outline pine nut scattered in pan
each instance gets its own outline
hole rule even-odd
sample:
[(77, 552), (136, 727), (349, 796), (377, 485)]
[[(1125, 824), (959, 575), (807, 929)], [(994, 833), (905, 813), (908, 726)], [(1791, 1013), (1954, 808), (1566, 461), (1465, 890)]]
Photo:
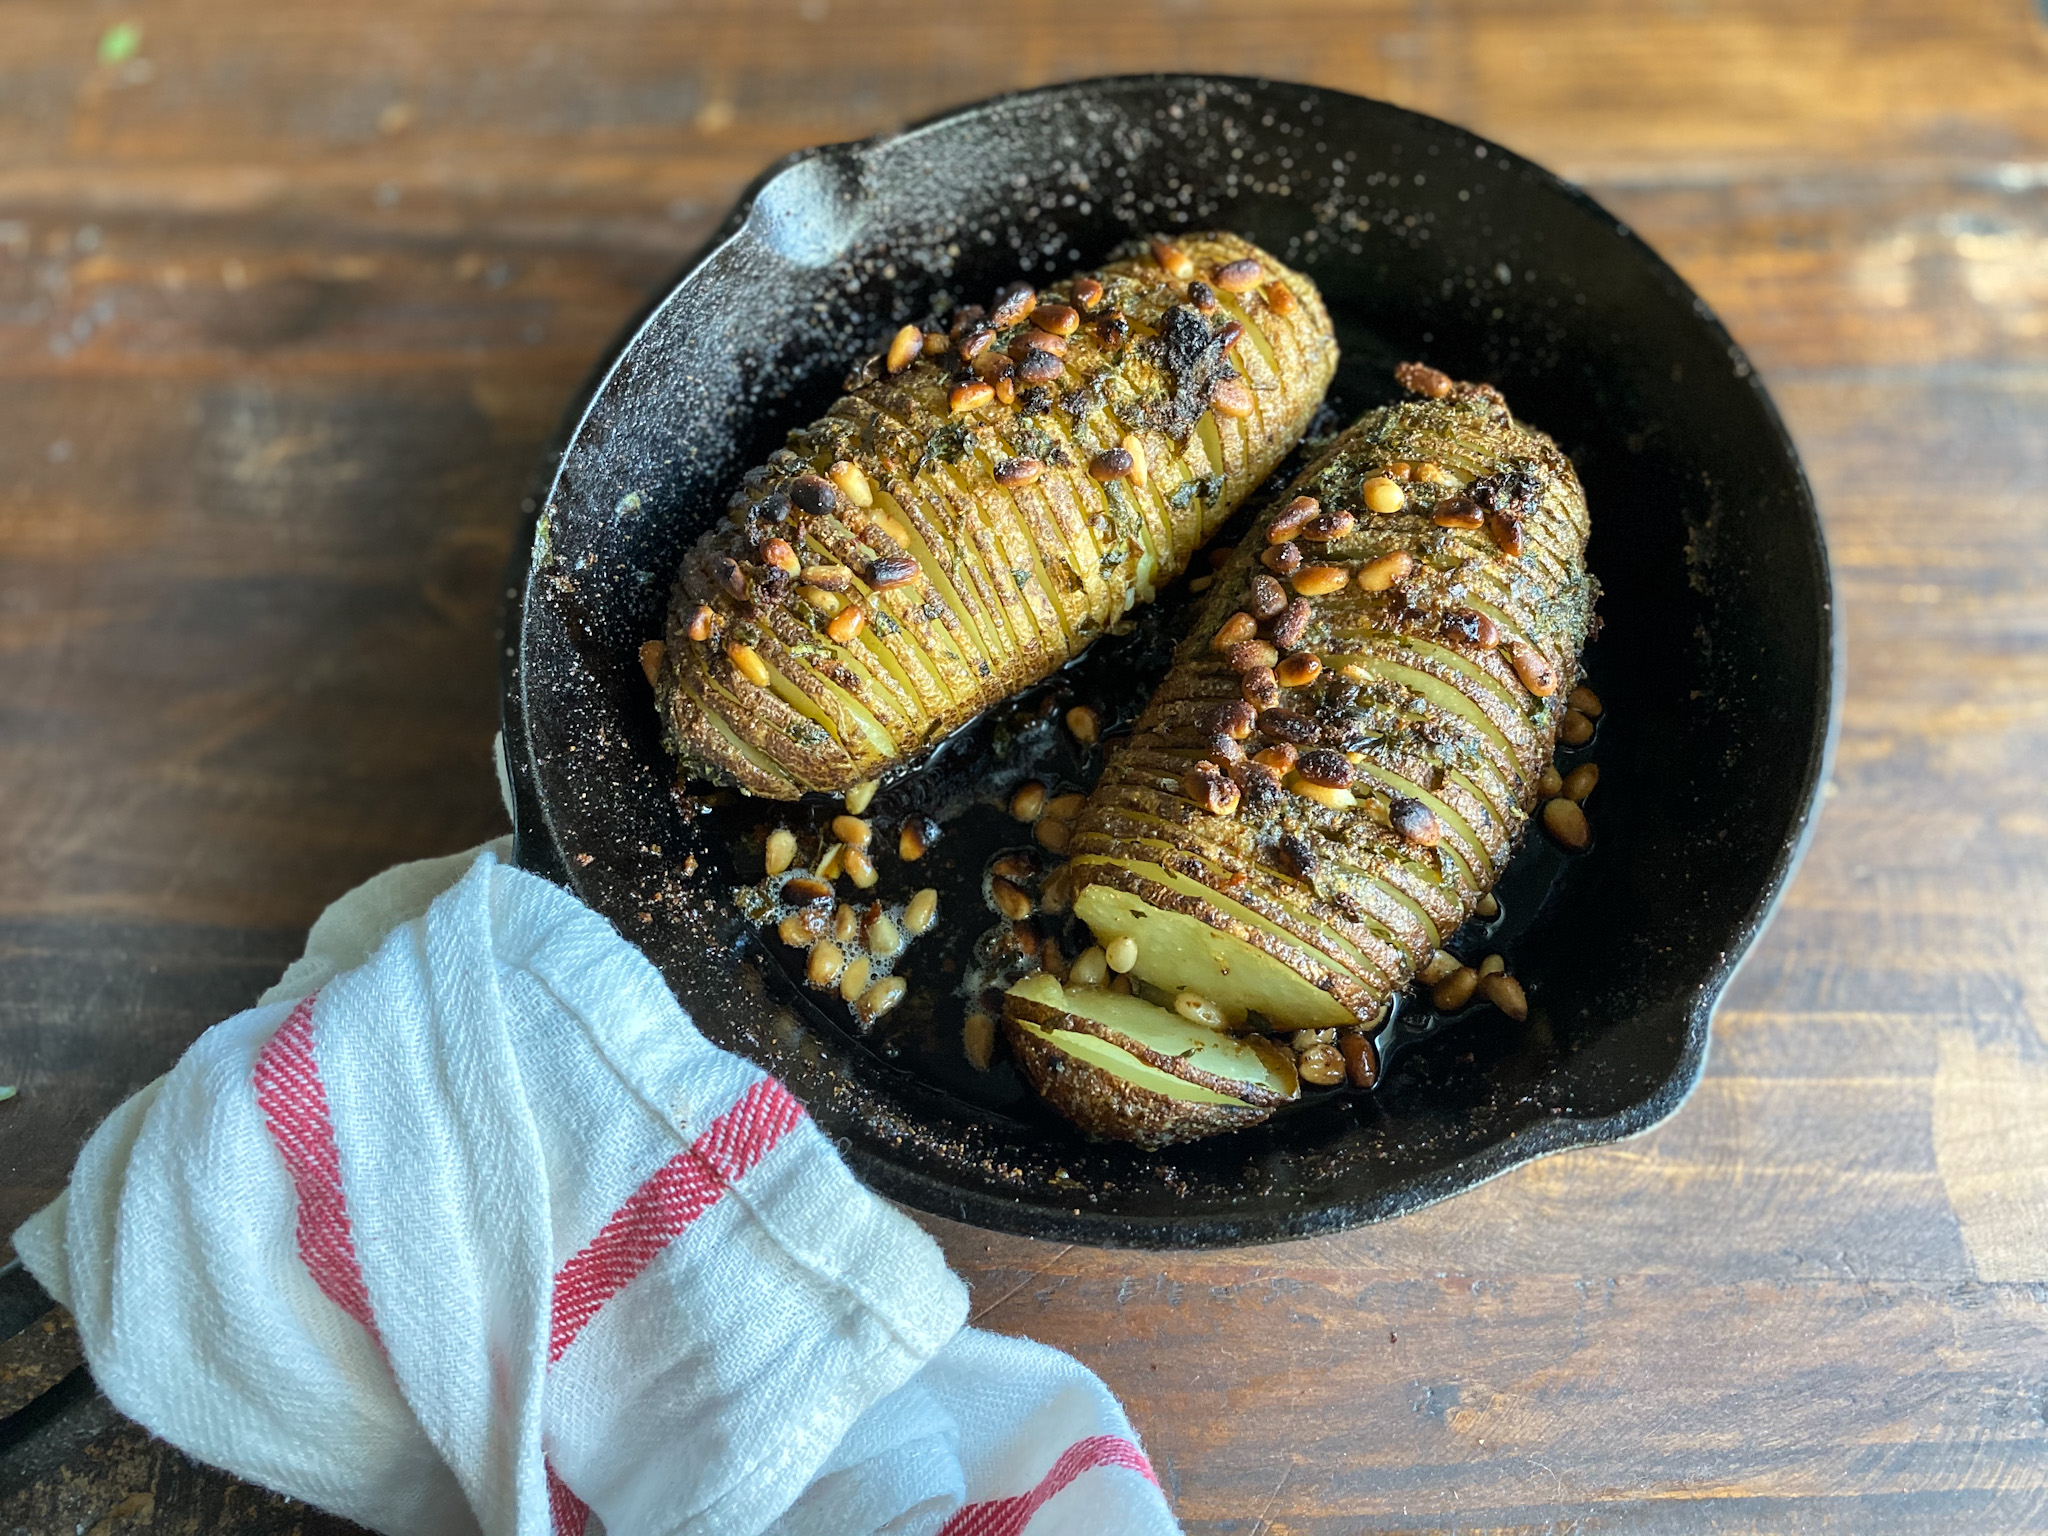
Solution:
[(1366, 478), (1361, 487), (1362, 497), (1367, 507), (1376, 514), (1385, 515), (1400, 511), (1406, 504), (1406, 495), (1400, 485), (1392, 479), (1383, 475)]
[(899, 329), (892, 338), (886, 353), (885, 364), (888, 373), (893, 374), (900, 372), (920, 354), (924, 340), (923, 335), (915, 325), (907, 324)]
[(879, 787), (879, 780), (869, 780), (855, 786), (846, 792), (843, 798), (843, 803), (848, 813), (857, 816), (863, 815), (871, 804)]
[(1545, 801), (1541, 817), (1547, 833), (1564, 848), (1575, 851), (1584, 849), (1590, 841), (1590, 828), (1584, 813), (1576, 802), (1560, 797)]
[(1524, 989), (1513, 976), (1503, 973), (1485, 975), (1480, 982), (1480, 991), (1487, 1001), (1513, 1021), (1522, 1022), (1527, 1018), (1528, 1006)]
[(1021, 921), (1030, 916), (1033, 910), (1033, 904), (1028, 894), (1021, 887), (999, 875), (991, 880), (990, 896), (992, 904), (1000, 915), (1009, 921)]
[(1009, 805), (1009, 811), (1012, 817), (1021, 822), (1030, 823), (1035, 822), (1043, 812), (1047, 797), (1046, 787), (1041, 781), (1029, 779), (1014, 792)]
[(839, 987), (841, 998), (850, 1003), (856, 1001), (867, 988), (872, 969), (871, 960), (865, 955), (858, 955), (847, 964), (840, 978)]
[(1598, 719), (1603, 712), (1604, 707), (1598, 695), (1590, 688), (1582, 684), (1573, 688), (1567, 696), (1567, 705), (1592, 719)]
[(914, 894), (905, 909), (904, 926), (911, 935), (920, 936), (930, 930), (936, 919), (937, 893), (934, 888), (924, 888)]
[(1560, 725), (1558, 738), (1566, 745), (1572, 747), (1583, 746), (1592, 739), (1594, 728), (1591, 718), (1574, 709), (1568, 709)]
[(797, 851), (797, 842), (793, 833), (787, 828), (778, 828), (770, 833), (766, 843), (765, 858), (766, 872), (770, 875), (779, 875), (789, 869), (794, 862)]
[(873, 983), (854, 1006), (856, 1017), (863, 1026), (870, 1025), (900, 1004), (908, 990), (906, 980), (892, 976)]
[(1342, 1054), (1335, 1044), (1318, 1044), (1299, 1054), (1297, 1061), (1297, 1071), (1302, 1081), (1317, 1086), (1333, 1086), (1345, 1080), (1347, 1070)]
[(851, 813), (833, 817), (830, 826), (834, 837), (852, 847), (866, 850), (870, 845), (872, 838), (872, 829), (869, 823)]
[(870, 890), (878, 881), (878, 873), (868, 854), (862, 849), (849, 847), (844, 850), (842, 857), (845, 871), (857, 888)]
[(807, 979), (812, 986), (821, 989), (831, 986), (842, 972), (845, 962), (844, 951), (830, 939), (820, 939), (811, 947), (806, 968)]
[(1561, 792), (1564, 797), (1574, 802), (1583, 803), (1597, 785), (1599, 778), (1599, 768), (1597, 764), (1588, 762), (1575, 767), (1562, 781)]
[(914, 862), (922, 858), (939, 836), (938, 824), (930, 818), (919, 816), (905, 821), (899, 833), (898, 857), (905, 862)]
[(1074, 960), (1068, 979), (1070, 985), (1086, 987), (1100, 987), (1106, 984), (1108, 976), (1108, 967), (1104, 950), (1099, 946), (1089, 946)]
[(987, 1071), (991, 1062), (995, 1035), (994, 1020), (986, 1012), (976, 1011), (969, 1014), (963, 1027), (962, 1042), (963, 1055), (976, 1071)]
[(1478, 986), (1478, 973), (1471, 968), (1462, 966), (1433, 987), (1431, 993), (1432, 1005), (1441, 1012), (1454, 1012), (1466, 1006), (1471, 1000)]
[(1105, 948), (1105, 961), (1111, 971), (1121, 975), (1129, 972), (1136, 965), (1138, 953), (1135, 941), (1127, 935), (1118, 935)]

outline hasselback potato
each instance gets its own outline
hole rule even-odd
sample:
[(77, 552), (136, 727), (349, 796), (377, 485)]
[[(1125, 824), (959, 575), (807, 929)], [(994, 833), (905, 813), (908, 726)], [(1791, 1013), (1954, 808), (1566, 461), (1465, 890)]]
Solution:
[(730, 514), (685, 556), (673, 590), (665, 638), (644, 656), (680, 773), (787, 800), (809, 791), (843, 792), (913, 761), (985, 707), (1046, 676), (1170, 578), (1301, 437), (1335, 369), (1336, 349), (1328, 316), (1314, 285), (1237, 236), (1177, 235), (1039, 292), (1014, 283), (990, 306), (959, 309), (947, 329), (908, 326), (849, 380), (846, 394), (743, 482)]
[[(1497, 392), (1407, 364), (1402, 380), (1425, 397), (1371, 412), (1352, 426), (1266, 510), (1224, 570), (1162, 685), (1091, 795), (1071, 841), (1074, 909), (1104, 946), (1120, 946), (1139, 996), (1164, 1004), (1189, 994), (1226, 1026), (1282, 1030), (1369, 1027), (1492, 886), (1526, 828), (1578, 668), (1598, 587), (1583, 563), (1589, 528), (1585, 499), (1569, 461), (1546, 436), (1514, 421)], [(1009, 1033), (1041, 1011), (1008, 1007)], [(1159, 1140), (1151, 1123), (1131, 1128), (1135, 1139)]]

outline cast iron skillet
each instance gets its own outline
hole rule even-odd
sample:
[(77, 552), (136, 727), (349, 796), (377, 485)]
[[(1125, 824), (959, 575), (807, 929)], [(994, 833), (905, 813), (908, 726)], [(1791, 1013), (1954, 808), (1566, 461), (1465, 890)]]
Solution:
[[(1700, 1075), (1713, 1005), (1798, 861), (1828, 762), (1838, 657), (1822, 530), (1791, 444), (1759, 380), (1704, 304), (1628, 228), (1550, 173), (1446, 123), (1331, 90), (1229, 78), (1135, 76), (1002, 96), (878, 140), (800, 152), (756, 181), (680, 281), (630, 330), (569, 419), (510, 578), (505, 628), (503, 716), (522, 864), (569, 886), (646, 950), (705, 1032), (782, 1076), (872, 1186), (917, 1208), (1008, 1231), (1106, 1244), (1220, 1246), (1337, 1229), (1415, 1209), (1541, 1154), (1637, 1133), (1675, 1111)], [(1609, 707), (1596, 743), (1595, 848), (1569, 865), (1537, 839), (1509, 874), (1498, 931), (1463, 936), (1472, 949), (1504, 948), (1532, 998), (1525, 1025), (1483, 1010), (1434, 1033), (1413, 1026), (1375, 1093), (1326, 1095), (1255, 1130), (1155, 1155), (1088, 1141), (1039, 1105), (1005, 1062), (978, 1073), (961, 1059), (959, 979), (983, 923), (979, 877), (995, 850), (1030, 840), (996, 808), (1000, 791), (1029, 771), (1086, 786), (1097, 760), (1073, 752), (1055, 720), (1069, 698), (1095, 699), (1128, 721), (1183, 618), (1184, 582), (1142, 624), (989, 720), (934, 770), (884, 791), (871, 814), (885, 825), (934, 801), (972, 802), (933, 855), (913, 868), (884, 859), (884, 897), (940, 886), (942, 931), (912, 955), (913, 1000), (866, 1039), (787, 974), (788, 952), (743, 923), (731, 891), (760, 875), (760, 835), (789, 809), (740, 797), (673, 794), (636, 648), (657, 633), (678, 555), (721, 510), (739, 474), (825, 406), (850, 363), (942, 293), (983, 301), (1003, 279), (1064, 275), (1141, 231), (1224, 226), (1312, 273), (1335, 313), (1346, 360), (1330, 401), (1341, 421), (1393, 394), (1389, 365), (1404, 356), (1500, 385), (1517, 414), (1554, 434), (1578, 464), (1595, 516), (1590, 562), (1607, 589), (1589, 676)]]

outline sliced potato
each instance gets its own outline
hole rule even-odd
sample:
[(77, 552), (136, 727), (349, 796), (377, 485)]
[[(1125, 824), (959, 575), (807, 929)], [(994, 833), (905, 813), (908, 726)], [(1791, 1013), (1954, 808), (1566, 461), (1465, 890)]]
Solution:
[(1265, 1039), (1212, 1030), (1143, 1000), (1095, 988), (1066, 988), (1052, 975), (1037, 973), (1013, 986), (1005, 1001), (1005, 1029), (1022, 1069), (1037, 1090), (1060, 1112), (1091, 1133), (1158, 1147), (1257, 1124), (1299, 1093), (1291, 1055)]
[[(1335, 332), (1314, 285), (1234, 234), (1175, 235), (1194, 269), (1176, 278), (1146, 248), (1090, 273), (1083, 307), (1074, 282), (1048, 285), (1036, 301), (1086, 312), (1063, 339), (1028, 316), (1012, 316), (989, 336), (969, 325), (938, 355), (871, 360), (829, 410), (747, 477), (724, 522), (685, 556), (674, 588), (655, 696), (681, 773), (779, 799), (844, 790), (908, 764), (983, 709), (1050, 674), (1186, 567), (1192, 555), (1302, 436), (1336, 368)], [(1204, 315), (1189, 285), (1246, 260), (1295, 296), (1284, 315), (1250, 292)]]

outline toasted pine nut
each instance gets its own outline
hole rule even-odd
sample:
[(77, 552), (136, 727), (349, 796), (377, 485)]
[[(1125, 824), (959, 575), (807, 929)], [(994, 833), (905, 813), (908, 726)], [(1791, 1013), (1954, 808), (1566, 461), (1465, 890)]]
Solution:
[(666, 646), (661, 640), (649, 640), (640, 646), (639, 657), (642, 669), (650, 685), (654, 685), (657, 681), (666, 653)]
[(1257, 287), (1264, 279), (1264, 272), (1260, 262), (1251, 258), (1242, 258), (1216, 266), (1210, 279), (1216, 288), (1233, 294), (1247, 292)]
[(1253, 412), (1256, 404), (1252, 391), (1242, 380), (1234, 378), (1219, 378), (1210, 387), (1210, 407), (1215, 414), (1232, 419), (1248, 418)]
[(1297, 496), (1281, 509), (1267, 527), (1266, 537), (1268, 544), (1276, 544), (1292, 538), (1321, 513), (1320, 503), (1316, 499), (1306, 496)]
[(1127, 935), (1119, 935), (1112, 939), (1104, 950), (1106, 964), (1110, 970), (1120, 975), (1125, 974), (1133, 969), (1138, 960), (1138, 950), (1134, 939)]
[(1433, 952), (1430, 958), (1419, 971), (1418, 979), (1428, 986), (1433, 986), (1460, 968), (1461, 962), (1446, 950), (1438, 949)]
[(899, 833), (898, 856), (905, 862), (914, 862), (922, 858), (939, 835), (937, 825), (926, 817), (913, 817), (903, 823)]
[(1065, 723), (1069, 732), (1078, 744), (1084, 748), (1091, 747), (1100, 737), (1100, 716), (1091, 706), (1077, 704), (1066, 712)]
[(1395, 550), (1367, 562), (1358, 570), (1357, 583), (1361, 589), (1370, 592), (1384, 592), (1411, 574), (1414, 568), (1413, 557), (1406, 550)]
[(1179, 280), (1184, 280), (1192, 276), (1195, 270), (1193, 261), (1179, 247), (1161, 237), (1151, 240), (1152, 252), (1157, 263), (1169, 276)]
[(832, 890), (827, 880), (806, 874), (793, 877), (786, 881), (779, 890), (784, 903), (809, 905), (824, 902), (832, 896)]
[(1391, 828), (1408, 843), (1422, 847), (1436, 847), (1442, 839), (1442, 826), (1438, 819), (1426, 804), (1416, 799), (1396, 795), (1391, 802), (1389, 815)]
[(868, 986), (873, 964), (866, 955), (858, 955), (847, 964), (839, 982), (839, 990), (843, 999), (850, 1003), (858, 999)]
[(850, 588), (854, 578), (851, 568), (838, 564), (820, 564), (803, 567), (799, 573), (800, 580), (810, 586), (833, 593), (842, 593)]
[(859, 889), (870, 889), (878, 882), (878, 873), (869, 855), (861, 848), (847, 847), (842, 856), (846, 873)]
[(911, 542), (911, 533), (904, 523), (885, 508), (877, 507), (871, 510), (871, 521), (880, 528), (901, 548), (908, 549)]
[(844, 952), (830, 939), (820, 939), (811, 947), (806, 968), (807, 979), (812, 986), (822, 989), (829, 986), (838, 978), (845, 964)]
[(1597, 785), (1600, 771), (1597, 764), (1588, 762), (1575, 767), (1562, 781), (1561, 790), (1563, 797), (1578, 803), (1583, 803)]
[(761, 557), (764, 564), (793, 576), (799, 573), (801, 565), (793, 549), (785, 539), (776, 538), (768, 541), (761, 549)]
[(834, 817), (830, 824), (834, 837), (853, 847), (865, 850), (869, 847), (872, 837), (872, 829), (869, 823), (852, 814), (844, 814)]
[(1044, 818), (1071, 822), (1078, 818), (1086, 804), (1087, 795), (1077, 792), (1070, 792), (1049, 800), (1044, 809)]
[(1101, 484), (1135, 477), (1135, 461), (1133, 455), (1121, 447), (1103, 450), (1091, 456), (1086, 469), (1090, 477)]
[(1297, 652), (1281, 660), (1274, 669), (1276, 681), (1284, 688), (1304, 687), (1312, 683), (1320, 676), (1323, 669), (1320, 659), (1311, 652)]
[(1575, 709), (1567, 709), (1560, 726), (1559, 738), (1566, 745), (1572, 747), (1583, 746), (1592, 739), (1594, 727), (1591, 719)]
[(751, 683), (758, 687), (767, 687), (770, 679), (769, 669), (752, 647), (730, 640), (724, 647), (724, 653), (740, 673)]
[(1562, 778), (1554, 765), (1547, 765), (1540, 774), (1537, 785), (1538, 798), (1544, 800), (1554, 798), (1562, 793)]
[(992, 1056), (995, 1034), (994, 1020), (986, 1013), (978, 1010), (969, 1014), (963, 1026), (962, 1041), (963, 1054), (976, 1071), (988, 1071)]
[(875, 498), (871, 487), (862, 468), (851, 461), (842, 460), (832, 463), (827, 472), (828, 476), (845, 496), (857, 507), (866, 508), (873, 506)]
[(1498, 917), (1501, 909), (1497, 898), (1490, 892), (1479, 897), (1474, 908), (1476, 915), (1489, 920)]
[(1132, 460), (1128, 478), (1133, 485), (1142, 488), (1149, 484), (1149, 467), (1143, 441), (1134, 433), (1127, 433), (1121, 439), (1120, 448)]
[(1298, 794), (1332, 810), (1343, 810), (1355, 807), (1358, 803), (1357, 798), (1349, 788), (1338, 788), (1319, 784), (1300, 776), (1298, 772), (1287, 786)]
[(1267, 570), (1280, 577), (1289, 577), (1301, 568), (1303, 558), (1299, 545), (1291, 539), (1270, 547), (1260, 554), (1260, 562)]
[(1479, 989), (1490, 1003), (1512, 1020), (1520, 1022), (1527, 1018), (1528, 1006), (1524, 989), (1513, 976), (1503, 973), (1482, 976)]
[(801, 910), (787, 914), (778, 925), (778, 936), (785, 944), (795, 948), (805, 948), (822, 936), (825, 920), (821, 911), (814, 907), (807, 907)]
[(1006, 458), (995, 465), (994, 474), (997, 483), (1008, 489), (1018, 489), (1033, 483), (1042, 472), (1042, 465), (1037, 459), (1027, 456)]
[(1336, 1045), (1344, 1061), (1347, 1075), (1353, 1086), (1363, 1089), (1373, 1087), (1378, 1078), (1380, 1066), (1377, 1049), (1368, 1035), (1356, 1030), (1344, 1030), (1338, 1034)]
[(1544, 802), (1542, 818), (1545, 829), (1562, 847), (1575, 851), (1585, 848), (1590, 840), (1590, 828), (1584, 813), (1576, 802), (1560, 797)]
[(797, 842), (793, 833), (786, 828), (777, 828), (769, 835), (766, 845), (765, 858), (766, 872), (770, 875), (779, 875), (791, 867), (797, 852)]
[(1504, 957), (1496, 953), (1485, 956), (1477, 968), (1480, 979), (1505, 972), (1506, 968)]
[(1477, 972), (1470, 968), (1461, 966), (1447, 977), (1435, 984), (1431, 991), (1432, 1005), (1441, 1012), (1453, 1012), (1467, 1006), (1477, 988), (1479, 979)]
[(1305, 596), (1321, 596), (1340, 590), (1350, 580), (1350, 572), (1346, 567), (1338, 565), (1305, 565), (1295, 572), (1291, 582), (1295, 591)]
[(843, 945), (852, 944), (859, 934), (859, 915), (851, 905), (843, 902), (838, 904), (834, 914), (832, 931), (834, 939)]
[(1516, 674), (1530, 693), (1538, 697), (1546, 697), (1555, 692), (1557, 685), (1556, 673), (1540, 651), (1526, 641), (1516, 640), (1509, 646), (1509, 658)]
[(865, 611), (857, 605), (846, 607), (832, 618), (827, 625), (827, 633), (832, 640), (841, 645), (850, 645), (865, 625)]
[(1399, 484), (1389, 477), (1382, 475), (1368, 478), (1362, 484), (1361, 493), (1366, 506), (1375, 513), (1384, 515), (1398, 512), (1406, 503), (1406, 495)]
[(1228, 817), (1236, 812), (1241, 798), (1240, 788), (1215, 762), (1205, 759), (1197, 762), (1182, 775), (1180, 787), (1181, 794), (1203, 811), (1218, 817)]
[(869, 1025), (896, 1007), (907, 993), (907, 982), (899, 977), (888, 977), (874, 983), (860, 998), (855, 1006), (856, 1015), (863, 1025)]
[(949, 351), (951, 344), (951, 337), (944, 331), (937, 330), (923, 333), (922, 342), (922, 356), (935, 357)]
[(886, 353), (885, 364), (888, 372), (892, 374), (899, 372), (918, 356), (924, 342), (924, 336), (914, 324), (906, 324), (897, 331), (891, 340)]
[(1086, 949), (1075, 959), (1069, 973), (1068, 985), (1099, 988), (1106, 984), (1108, 973), (1105, 951), (1098, 945)]
[(1010, 814), (1018, 821), (1028, 823), (1035, 822), (1043, 812), (1047, 796), (1046, 786), (1041, 782), (1034, 779), (1025, 781), (1013, 794), (1009, 807)]
[(995, 390), (991, 384), (978, 379), (954, 386), (948, 393), (949, 410), (956, 414), (969, 412), (987, 405), (995, 398)]
[(1211, 641), (1211, 649), (1218, 652), (1227, 652), (1235, 645), (1254, 638), (1257, 632), (1257, 624), (1250, 614), (1240, 611), (1230, 615), (1223, 623)]
[(1604, 707), (1598, 695), (1587, 686), (1580, 684), (1572, 689), (1567, 697), (1568, 707), (1577, 710), (1591, 719), (1598, 719), (1603, 712)]
[(933, 926), (936, 914), (937, 892), (932, 887), (919, 890), (913, 895), (905, 909), (904, 926), (912, 936), (921, 936)]
[(1070, 844), (1073, 833), (1073, 826), (1071, 822), (1044, 816), (1034, 827), (1034, 836), (1040, 845), (1054, 853), (1064, 853)]
[(820, 880), (828, 882), (835, 881), (843, 871), (845, 850), (842, 844), (833, 843), (826, 851), (816, 867), (815, 873)]
[(1021, 921), (1030, 916), (1033, 910), (1033, 904), (1028, 894), (1014, 883), (999, 876), (991, 879), (990, 894), (992, 904), (1001, 916), (1011, 921)]
[(1282, 742), (1266, 748), (1253, 755), (1252, 760), (1282, 776), (1294, 770), (1299, 759), (1299, 749), (1290, 743)]
[(1039, 305), (1030, 316), (1031, 323), (1038, 330), (1061, 336), (1071, 335), (1078, 327), (1080, 318), (1078, 311), (1073, 307), (1057, 303)]
[(1039, 860), (1029, 852), (1006, 854), (992, 861), (989, 867), (989, 873), (1022, 885), (1035, 878), (1039, 868)]
[(1265, 288), (1265, 299), (1274, 313), (1283, 317), (1294, 314), (1299, 304), (1291, 290), (1284, 282), (1276, 281)]
[(1437, 501), (1429, 513), (1434, 526), (1469, 530), (1478, 528), (1484, 523), (1484, 513), (1472, 498), (1461, 493), (1443, 497)]
[(715, 616), (708, 606), (699, 603), (691, 610), (685, 624), (685, 634), (690, 640), (701, 643), (709, 639), (715, 627)]
[(1317, 1086), (1332, 1086), (1343, 1081), (1346, 1075), (1346, 1068), (1342, 1054), (1334, 1044), (1317, 1044), (1300, 1053), (1297, 1059), (1297, 1071), (1302, 1081)]
[(1257, 666), (1240, 673), (1241, 698), (1256, 710), (1263, 711), (1278, 706), (1281, 696), (1276, 676), (1270, 666)]
[(905, 937), (897, 922), (885, 913), (878, 913), (867, 926), (865, 941), (868, 951), (877, 958), (886, 961), (894, 959), (907, 946)]
[(879, 787), (879, 780), (869, 780), (856, 785), (844, 794), (843, 803), (848, 813), (854, 816), (863, 815), (871, 804)]
[(1303, 1028), (1293, 1032), (1288, 1043), (1297, 1052), (1306, 1051), (1320, 1044), (1329, 1044), (1334, 1042), (1336, 1034), (1334, 1029)]
[(1182, 1017), (1192, 1023), (1213, 1029), (1222, 1030), (1226, 1023), (1222, 1009), (1214, 1002), (1192, 991), (1180, 990), (1174, 999), (1174, 1010)]
[(1216, 578), (1213, 572), (1190, 580), (1189, 585), (1190, 593), (1198, 595), (1206, 591), (1213, 585)]

